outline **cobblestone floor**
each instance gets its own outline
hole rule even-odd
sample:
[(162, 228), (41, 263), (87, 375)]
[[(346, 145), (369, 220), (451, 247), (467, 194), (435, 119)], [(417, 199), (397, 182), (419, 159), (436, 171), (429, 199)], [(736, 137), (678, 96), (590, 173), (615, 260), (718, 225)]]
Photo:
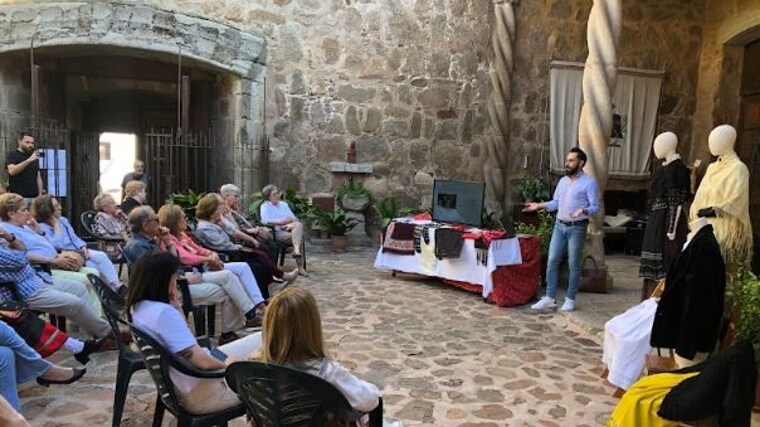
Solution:
[[(310, 289), (318, 299), (328, 342), (333, 355), (360, 376), (378, 385), (384, 398), (386, 418), (403, 421), (404, 425), (469, 426), (602, 426), (618, 401), (611, 396), (613, 390), (599, 377), (601, 350), (598, 322), (605, 316), (589, 296), (587, 303), (589, 319), (565, 314), (534, 314), (525, 307), (507, 309), (485, 304), (479, 296), (428, 280), (396, 277), (372, 268), (374, 251), (363, 250), (339, 255), (315, 253), (309, 258), (311, 277), (299, 280), (298, 285)], [(116, 352), (110, 352), (94, 356), (83, 380), (71, 386), (46, 389), (35, 385), (23, 385), (21, 391), (24, 414), (37, 426), (109, 426), (116, 366)], [(122, 426), (145, 426), (151, 422), (156, 391), (145, 371), (136, 374), (131, 381)], [(610, 311), (636, 303), (616, 300), (639, 298), (633, 283), (626, 286), (616, 283), (615, 302)], [(627, 275), (626, 259), (611, 263), (611, 270), (618, 268)], [(58, 355), (63, 364), (73, 366), (77, 363), (70, 356)], [(167, 414), (163, 425), (176, 425), (174, 418)], [(239, 420), (230, 425), (245, 425)]]

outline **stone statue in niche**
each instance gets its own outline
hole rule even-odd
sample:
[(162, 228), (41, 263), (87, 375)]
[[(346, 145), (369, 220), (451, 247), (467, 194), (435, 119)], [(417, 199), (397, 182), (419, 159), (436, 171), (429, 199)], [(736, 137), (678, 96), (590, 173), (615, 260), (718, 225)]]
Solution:
[(351, 141), (348, 146), (347, 149), (346, 159), (347, 163), (350, 163), (355, 164), (357, 161), (356, 145), (355, 141)]

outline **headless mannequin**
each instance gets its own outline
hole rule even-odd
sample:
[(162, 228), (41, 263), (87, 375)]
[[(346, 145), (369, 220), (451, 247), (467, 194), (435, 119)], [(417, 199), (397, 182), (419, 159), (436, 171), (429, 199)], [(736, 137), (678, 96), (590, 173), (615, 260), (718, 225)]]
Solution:
[(739, 266), (748, 264), (752, 248), (752, 233), (749, 214), (749, 170), (736, 154), (734, 148), (737, 135), (736, 130), (731, 125), (722, 125), (715, 128), (709, 135), (708, 144), (711, 154), (718, 157), (717, 161), (709, 165), (692, 204), (690, 215), (692, 221), (699, 217), (704, 217), (712, 225), (729, 273)]
[[(662, 165), (666, 166), (675, 160), (680, 159), (680, 155), (676, 151), (678, 140), (677, 136), (671, 132), (664, 132), (657, 136), (653, 144), (653, 149), (655, 156), (658, 160), (663, 160)], [(667, 238), (671, 241), (675, 240), (675, 225), (678, 223), (682, 210), (679, 205), (673, 227), (667, 231)]]
[[(692, 360), (687, 359), (674, 352), (674, 356), (676, 363), (679, 369), (697, 364), (707, 359), (709, 353), (705, 352), (697, 352)], [(690, 232), (687, 236), (686, 242), (684, 245), (684, 249), (688, 246), (692, 239), (700, 229), (709, 224), (706, 218), (700, 217), (689, 223)]]
[[(647, 299), (656, 287), (659, 280), (664, 276), (671, 259), (680, 251), (686, 228), (682, 217), (683, 211), (681, 203), (685, 202), (689, 191), (688, 178), (685, 174), (685, 169), (680, 165), (671, 164), (676, 161), (680, 161), (680, 156), (676, 151), (678, 140), (677, 136), (671, 132), (665, 132), (658, 135), (653, 142), (653, 152), (656, 158), (662, 161), (663, 169), (659, 170), (653, 177), (650, 193), (650, 201), (652, 208), (642, 242), (642, 258), (639, 276), (643, 278), (641, 300)], [(684, 199), (679, 202), (672, 198), (675, 194), (679, 194)], [(682, 194), (677, 191), (685, 190)]]

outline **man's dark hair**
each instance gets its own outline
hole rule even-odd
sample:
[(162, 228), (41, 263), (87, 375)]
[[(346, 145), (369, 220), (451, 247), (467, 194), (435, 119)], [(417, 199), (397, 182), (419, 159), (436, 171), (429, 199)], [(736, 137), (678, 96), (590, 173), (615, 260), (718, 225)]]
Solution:
[(18, 132), (18, 141), (21, 141), (23, 138), (28, 136), (34, 138), (34, 136), (32, 132), (28, 130), (23, 130)]
[(577, 147), (572, 147), (569, 152), (571, 153), (575, 153), (579, 159), (579, 160), (583, 161), (584, 165), (587, 163), (587, 156), (586, 154), (581, 148)]

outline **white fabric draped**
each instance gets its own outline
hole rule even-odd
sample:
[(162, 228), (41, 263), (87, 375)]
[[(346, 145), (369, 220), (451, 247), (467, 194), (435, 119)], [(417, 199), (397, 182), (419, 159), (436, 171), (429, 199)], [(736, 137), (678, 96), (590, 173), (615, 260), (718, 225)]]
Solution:
[[(656, 126), (663, 78), (665, 73), (656, 71), (619, 69), (614, 97), (615, 113), (621, 116), (623, 139), (611, 140), (611, 146), (608, 150), (609, 158), (609, 177), (644, 179), (650, 177), (650, 154)], [(550, 74), (550, 168), (552, 173), (564, 174), (564, 159), (570, 148), (577, 145), (579, 120), (582, 103), (582, 90), (583, 64), (556, 62), (551, 63)]]

